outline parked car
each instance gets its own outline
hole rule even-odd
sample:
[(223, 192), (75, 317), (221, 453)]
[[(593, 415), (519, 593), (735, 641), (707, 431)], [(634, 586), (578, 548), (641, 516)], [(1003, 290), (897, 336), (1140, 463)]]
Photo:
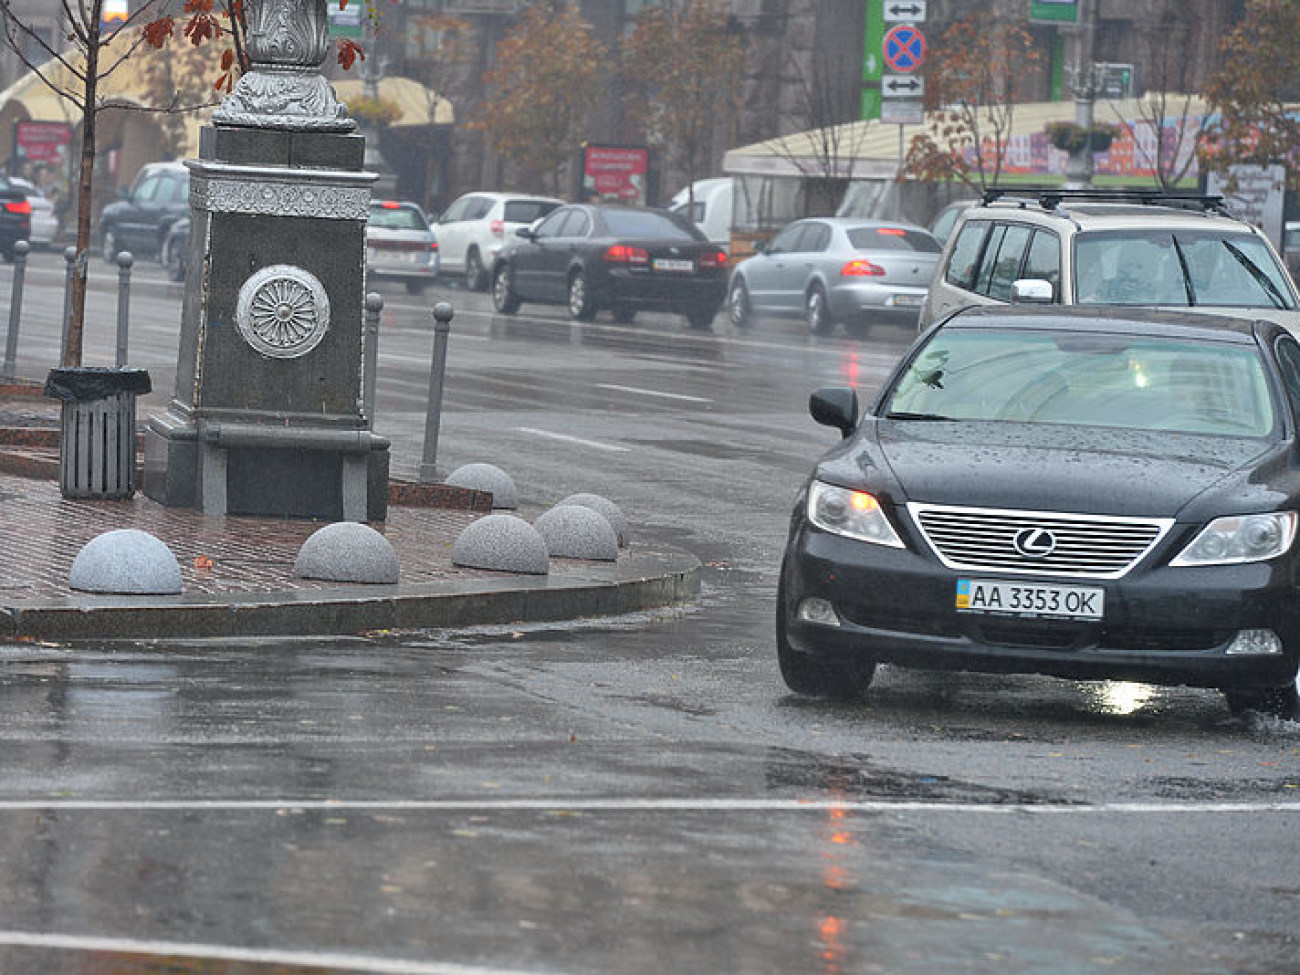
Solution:
[(31, 207), (31, 233), (28, 241), (33, 248), (43, 248), (52, 246), (59, 230), (59, 221), (55, 213), (54, 202), (44, 195), (37, 186), (28, 180), (15, 177), (10, 181), (25, 192)]
[(15, 245), (20, 240), (29, 240), (31, 232), (31, 205), (24, 191), (7, 177), (0, 175), (0, 252), (6, 261), (13, 261), (15, 257)]
[(385, 278), (401, 280), (410, 294), (419, 294), (435, 279), (439, 268), (440, 248), (439, 243), (422, 209), (413, 202), (384, 200), (371, 202), (366, 233), (367, 259), (367, 276), (372, 279)]
[(993, 190), (963, 214), (946, 247), (918, 320), (922, 330), (959, 307), (1027, 301), (1098, 307), (1107, 305), (1194, 308), (1227, 315), (1271, 318), (1300, 332), (1300, 295), (1267, 237), (1257, 228), (1228, 214), (1219, 197), (1135, 190), (1044, 190), (1028, 196), (1019, 191)]
[(163, 243), (161, 259), (170, 280), (177, 282), (184, 281), (186, 277), (189, 251), (189, 239), (192, 219), (188, 216), (174, 222), (169, 229)]
[(690, 187), (684, 188), (674, 196), (667, 207), (670, 211), (682, 214), (699, 226), (708, 239), (725, 251), (730, 252), (732, 215), (735, 184), (735, 177), (719, 177), (695, 181)]
[(172, 223), (190, 215), (189, 190), (189, 170), (180, 162), (150, 163), (142, 167), (131, 188), (121, 199), (104, 207), (97, 226), (101, 255), (106, 262), (114, 263), (119, 252), (126, 249), (136, 256), (162, 257), (162, 246)]
[(874, 324), (892, 323), (913, 326), (936, 267), (941, 248), (937, 240), (925, 229), (906, 223), (848, 218), (813, 218), (792, 222), (754, 255), (737, 264), (730, 278), (728, 305), (730, 321), (738, 328), (748, 327), (757, 316), (803, 317), (813, 334), (829, 334), (841, 323), (850, 334), (860, 337)]
[(438, 237), (442, 273), (463, 275), (467, 287), (474, 291), (486, 291), (489, 281), (489, 272), (501, 250), (517, 230), (531, 225), (561, 205), (563, 201), (554, 198), (512, 193), (477, 192), (458, 197), (439, 218), (435, 229)]
[(608, 309), (619, 322), (631, 322), (638, 311), (660, 310), (684, 315), (693, 328), (708, 329), (721, 305), (726, 291), (726, 253), (706, 239), (698, 227), (681, 217), (663, 210), (616, 204), (572, 204), (555, 210), (534, 228), (519, 229), (513, 242), (497, 258), (492, 273), (494, 305), (499, 312), (513, 315), (524, 301), (567, 305), (573, 320), (590, 322), (601, 309)]
[(839, 429), (844, 439), (824, 455), (798, 497), (779, 581), (776, 646), (783, 679), (795, 692), (855, 698), (866, 691), (878, 662), (916, 668), (1047, 674), (1074, 679), (1114, 679), (1220, 688), (1232, 709), (1258, 708), (1293, 717), (1300, 713), (1300, 607), (1295, 539), (1299, 505), (1300, 341), (1276, 323), (1181, 312), (1025, 307), (964, 309), (914, 343), (861, 419), (853, 388), (822, 389), (810, 399), (813, 419)]

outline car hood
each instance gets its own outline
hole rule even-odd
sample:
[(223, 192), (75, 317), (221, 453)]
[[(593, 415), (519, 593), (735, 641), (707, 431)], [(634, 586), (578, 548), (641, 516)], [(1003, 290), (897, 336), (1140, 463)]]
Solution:
[(859, 451), (837, 451), (838, 458), (827, 458), (819, 475), (836, 482), (879, 489), (883, 471), (905, 500), (942, 504), (1172, 517), (1210, 491), (1220, 504), (1229, 498), (1244, 511), (1278, 505), (1284, 495), (1271, 489), (1270, 463), (1280, 475), (1289, 466), (1287, 444), (1271, 441), (1081, 427), (881, 420), (869, 422), (868, 436), (859, 441)]

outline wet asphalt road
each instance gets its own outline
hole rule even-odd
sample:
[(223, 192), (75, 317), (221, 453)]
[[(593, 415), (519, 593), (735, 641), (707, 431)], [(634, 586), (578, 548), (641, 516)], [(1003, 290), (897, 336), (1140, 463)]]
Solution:
[[(443, 296), (455, 303), (439, 469), (485, 460), (510, 471), (526, 499), (543, 503), (583, 489), (616, 499), (640, 533), (690, 549), (707, 562), (700, 603), (665, 613), (544, 628), (377, 634), (361, 639), (0, 647), (1, 972), (1138, 972), (1300, 973), (1300, 726), (1252, 717), (1235, 722), (1214, 692), (1033, 678), (883, 672), (864, 708), (807, 701), (784, 693), (773, 658), (770, 614), (790, 499), (817, 452), (835, 436), (806, 419), (806, 393), (821, 383), (852, 381), (871, 389), (907, 340), (898, 330), (863, 341), (809, 338), (796, 323), (766, 323), (740, 335), (719, 319), (711, 336), (692, 332), (670, 317), (571, 326), (556, 309), (525, 308), (514, 320), (491, 316), (486, 298), (447, 288), (418, 301), (390, 289), (383, 323), (378, 428), (393, 438), (395, 466), (412, 472), (420, 459), (431, 330), (425, 306)], [(141, 267), (132, 362), (151, 368), (159, 406), (170, 392), (180, 292)], [(88, 365), (111, 359), (111, 291), (100, 293), (106, 313), (87, 339)], [(35, 324), (19, 372), (36, 376), (52, 343)]]

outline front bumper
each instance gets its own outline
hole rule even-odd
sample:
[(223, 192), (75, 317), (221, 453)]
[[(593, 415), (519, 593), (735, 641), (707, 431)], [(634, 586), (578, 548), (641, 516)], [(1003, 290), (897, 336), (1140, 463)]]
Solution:
[[(788, 639), (794, 650), (811, 654), (868, 655), (880, 662), (919, 668), (1044, 674), (1075, 679), (1116, 679), (1222, 688), (1278, 687), (1293, 680), (1300, 655), (1300, 615), (1289, 560), (1238, 566), (1138, 569), (1123, 579), (1099, 581), (1059, 577), (1019, 577), (1027, 581), (1105, 589), (1105, 608), (1102, 620), (1070, 620), (959, 612), (956, 607), (957, 578), (1006, 578), (1005, 574), (952, 571), (928, 555), (862, 543), (802, 525), (796, 530), (788, 547), (783, 582)], [(1271, 629), (1282, 640), (1282, 654), (1232, 656), (1225, 651), (1240, 630)], [(796, 608), (809, 596), (830, 601), (839, 617), (839, 626), (799, 620)]]

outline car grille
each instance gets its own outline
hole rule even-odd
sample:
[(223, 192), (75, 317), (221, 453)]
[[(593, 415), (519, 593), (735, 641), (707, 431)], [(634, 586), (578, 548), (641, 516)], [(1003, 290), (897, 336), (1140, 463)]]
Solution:
[(1002, 509), (972, 508), (910, 503), (908, 509), (934, 553), (947, 567), (959, 570), (1106, 579), (1120, 579), (1158, 543), (1172, 525), (1172, 519), (1143, 519)]

